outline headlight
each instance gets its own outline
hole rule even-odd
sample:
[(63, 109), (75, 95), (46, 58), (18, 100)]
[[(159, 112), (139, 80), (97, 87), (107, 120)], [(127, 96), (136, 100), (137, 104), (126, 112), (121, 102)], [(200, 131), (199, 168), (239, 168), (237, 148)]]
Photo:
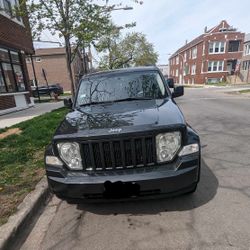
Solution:
[(160, 162), (164, 162), (172, 160), (181, 145), (181, 133), (179, 132), (168, 132), (170, 133), (166, 133), (158, 134), (156, 137), (157, 157), (157, 161)]
[(57, 145), (60, 157), (67, 165), (70, 169), (75, 170), (82, 170), (82, 161), (81, 157), (79, 144), (75, 142), (67, 142), (63, 143), (58, 143)]
[(199, 145), (195, 143), (196, 144), (193, 144), (187, 145), (183, 147), (179, 154), (179, 156), (184, 156), (186, 155), (195, 153), (199, 151)]

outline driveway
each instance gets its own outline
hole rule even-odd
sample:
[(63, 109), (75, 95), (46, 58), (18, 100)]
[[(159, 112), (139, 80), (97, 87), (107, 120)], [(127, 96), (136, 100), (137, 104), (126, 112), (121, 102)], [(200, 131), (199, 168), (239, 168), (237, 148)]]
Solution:
[(63, 107), (63, 102), (61, 101), (59, 102), (45, 103), (37, 104), (33, 107), (21, 111), (15, 112), (8, 114), (0, 116), (0, 129), (2, 128), (9, 127), (20, 122), (28, 120), (33, 118), (34, 117), (38, 116), (51, 111), (58, 108)]
[(211, 89), (187, 89), (184, 97), (179, 98), (178, 102), (188, 121), (201, 136), (202, 148), (202, 164), (201, 181), (195, 194), (160, 200), (93, 205), (89, 204), (70, 205), (53, 197), (36, 223), (32, 231), (24, 243), (21, 249), (56, 249), (60, 250), (77, 249), (106, 249), (110, 250), (137, 249), (249, 249), (250, 245), (250, 127), (250, 98), (226, 94), (220, 89), (215, 88)]

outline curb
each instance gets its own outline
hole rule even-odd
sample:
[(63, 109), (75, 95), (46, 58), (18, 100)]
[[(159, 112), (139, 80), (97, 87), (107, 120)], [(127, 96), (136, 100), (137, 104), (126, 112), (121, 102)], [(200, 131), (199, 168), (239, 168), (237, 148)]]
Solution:
[(29, 225), (31, 225), (33, 220), (37, 214), (41, 209), (43, 205), (45, 205), (46, 201), (48, 198), (50, 193), (49, 191), (46, 177), (43, 177), (37, 185), (36, 184), (35, 190), (30, 193), (26, 196), (22, 202), (18, 207), (16, 213), (9, 217), (8, 222), (0, 227), (0, 249), (2, 250), (7, 249), (11, 249), (11, 246), (15, 244), (16, 237), (22, 232), (27, 229)]

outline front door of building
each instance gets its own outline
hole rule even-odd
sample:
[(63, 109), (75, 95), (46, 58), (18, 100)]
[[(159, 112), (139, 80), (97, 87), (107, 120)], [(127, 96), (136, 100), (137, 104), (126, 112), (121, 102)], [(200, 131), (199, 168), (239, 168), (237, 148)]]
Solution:
[(231, 76), (232, 75), (234, 74), (237, 62), (237, 60), (230, 60), (228, 61), (227, 62), (227, 70)]

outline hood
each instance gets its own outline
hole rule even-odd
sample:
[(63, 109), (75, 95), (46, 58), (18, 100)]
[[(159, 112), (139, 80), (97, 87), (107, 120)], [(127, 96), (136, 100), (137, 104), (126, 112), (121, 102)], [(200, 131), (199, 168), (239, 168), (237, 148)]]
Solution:
[(184, 125), (185, 121), (181, 112), (175, 103), (170, 99), (163, 100), (154, 100), (130, 101), (86, 106), (68, 113), (56, 132), (55, 136), (59, 136), (68, 135), (86, 137), (100, 135), (105, 135), (115, 133), (123, 133), (138, 132), (155, 129), (158, 127), (169, 126), (177, 124)]

